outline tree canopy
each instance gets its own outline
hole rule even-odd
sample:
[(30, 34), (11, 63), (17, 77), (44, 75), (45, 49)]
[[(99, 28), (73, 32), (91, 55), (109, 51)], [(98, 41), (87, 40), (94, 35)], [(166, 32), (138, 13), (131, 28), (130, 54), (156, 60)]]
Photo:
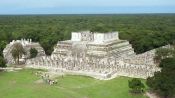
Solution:
[(142, 92), (145, 87), (143, 83), (141, 82), (142, 81), (136, 78), (132, 78), (134, 79), (128, 81), (128, 85), (130, 89), (131, 87), (131, 92), (136, 93), (142, 93)]
[(147, 80), (147, 85), (153, 89), (153, 91), (154, 91), (165, 98), (169, 97), (172, 98), (170, 97), (175, 98), (172, 96), (175, 96), (175, 59), (174, 57), (172, 58), (166, 58), (162, 60), (161, 59), (160, 67), (162, 68), (161, 72), (156, 72), (154, 76), (153, 77), (149, 77)]
[(6, 67), (6, 63), (4, 59), (2, 59), (4, 58), (0, 56), (0, 67)]
[(35, 58), (37, 56), (38, 52), (35, 48), (31, 48), (30, 51), (30, 58)]
[(160, 49), (156, 49), (154, 60), (156, 61), (154, 62), (159, 64), (161, 61), (161, 60), (169, 57), (173, 57), (175, 54), (174, 48), (158, 48)]
[(119, 37), (124, 40), (129, 40), (132, 45), (134, 48), (136, 53), (141, 53), (151, 49), (159, 47), (165, 45), (169, 43), (173, 43), (175, 38), (175, 19), (174, 14), (153, 14), (147, 15), (149, 14), (131, 15), (127, 15), (122, 14), (124, 15), (24, 15), (22, 16), (18, 15), (4, 16), (0, 16), (0, 40), (7, 42), (9, 42), (13, 40), (14, 39), (26, 38), (30, 38), (34, 41), (38, 41), (43, 47), (46, 52), (46, 54), (50, 55), (52, 53), (54, 45), (58, 42), (57, 41), (70, 39), (72, 31), (76, 31), (89, 30), (96, 32), (105, 32), (118, 31), (120, 32)]

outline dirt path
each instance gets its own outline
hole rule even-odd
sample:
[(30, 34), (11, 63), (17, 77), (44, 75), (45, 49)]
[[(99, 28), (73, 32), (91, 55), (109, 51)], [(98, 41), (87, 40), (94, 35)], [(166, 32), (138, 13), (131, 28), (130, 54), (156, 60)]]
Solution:
[(146, 94), (144, 94), (150, 98), (161, 98), (159, 97), (154, 93), (146, 92)]

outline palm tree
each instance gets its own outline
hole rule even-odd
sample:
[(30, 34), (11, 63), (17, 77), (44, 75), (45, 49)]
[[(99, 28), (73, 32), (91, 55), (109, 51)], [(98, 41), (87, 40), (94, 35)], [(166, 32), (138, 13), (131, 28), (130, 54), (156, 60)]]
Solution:
[(25, 50), (22, 45), (21, 43), (15, 43), (13, 46), (13, 48), (11, 52), (12, 54), (12, 56), (15, 61), (15, 63), (19, 64), (19, 60), (22, 56), (22, 55), (26, 54)]

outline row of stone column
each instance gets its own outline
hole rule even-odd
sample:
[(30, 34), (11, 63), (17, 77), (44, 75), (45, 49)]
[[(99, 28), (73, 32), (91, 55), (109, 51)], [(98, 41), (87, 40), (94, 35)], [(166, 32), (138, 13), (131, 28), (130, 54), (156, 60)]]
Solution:
[(136, 77), (140, 77), (144, 78), (149, 76), (153, 76), (154, 72), (157, 71), (156, 69), (150, 66), (143, 65), (139, 65), (129, 64), (123, 62), (123, 64), (119, 63), (119, 61), (115, 59), (97, 58), (91, 57), (93, 58), (71, 58), (57, 57), (40, 57), (42, 58), (33, 59), (29, 60), (27, 65), (31, 65), (33, 67), (40, 67), (57, 68), (61, 68), (67, 70), (81, 71), (90, 72), (90, 71), (98, 73), (110, 73), (115, 72), (120, 75)]

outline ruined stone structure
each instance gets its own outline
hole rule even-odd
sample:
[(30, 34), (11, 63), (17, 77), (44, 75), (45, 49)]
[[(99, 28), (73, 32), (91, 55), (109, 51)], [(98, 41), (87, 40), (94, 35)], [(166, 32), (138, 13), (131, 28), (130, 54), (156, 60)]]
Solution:
[(140, 78), (146, 78), (150, 76), (153, 76), (155, 71), (160, 71), (160, 67), (159, 69), (154, 63), (153, 58), (155, 52), (147, 52), (142, 54), (136, 55), (132, 46), (128, 41), (124, 40), (120, 40), (118, 36), (118, 32), (100, 33), (96, 33), (98, 32), (93, 33), (89, 31), (84, 31), (82, 32), (72, 32), (72, 36), (71, 40), (61, 41), (59, 41), (55, 47), (53, 52), (51, 56), (43, 56), (32, 59), (28, 59), (26, 63), (26, 67), (39, 68), (43, 68), (56, 72), (62, 72), (68, 74), (86, 75), (89, 76), (99, 79), (109, 79), (113, 78), (117, 76), (124, 76)]
[(31, 48), (35, 48), (38, 52), (38, 55), (36, 56), (45, 56), (45, 53), (43, 49), (40, 45), (39, 43), (32, 42), (32, 40), (30, 39), (25, 40), (27, 39), (22, 39), (20, 40), (14, 40), (8, 44), (4, 50), (3, 49), (3, 54), (5, 59), (8, 65), (9, 64), (14, 64), (15, 63), (13, 58), (11, 52), (13, 48), (15, 43), (20, 43), (22, 45), (26, 52), (26, 55), (22, 55), (24, 56), (19, 60), (22, 62), (30, 56), (30, 52), (29, 52)]
[(61, 41), (60, 40), (54, 50), (53, 55), (56, 54), (58, 54), (68, 56), (72, 55), (73, 56), (75, 54), (83, 56), (88, 56), (103, 57), (101, 58), (113, 56), (118, 57), (127, 56), (135, 54), (133, 49), (131, 45), (128, 41), (124, 40), (119, 40), (118, 36), (118, 32), (104, 33), (92, 33), (89, 31), (85, 31), (83, 32), (74, 32), (73, 31), (71, 40)]

